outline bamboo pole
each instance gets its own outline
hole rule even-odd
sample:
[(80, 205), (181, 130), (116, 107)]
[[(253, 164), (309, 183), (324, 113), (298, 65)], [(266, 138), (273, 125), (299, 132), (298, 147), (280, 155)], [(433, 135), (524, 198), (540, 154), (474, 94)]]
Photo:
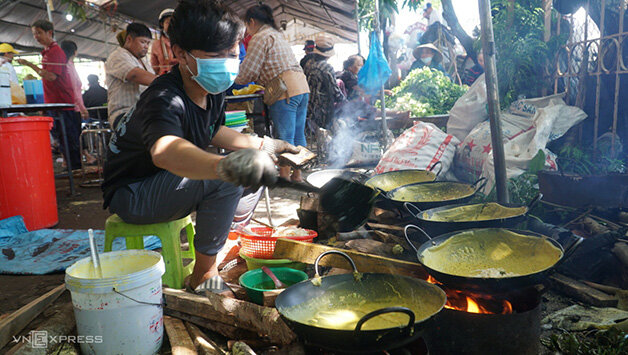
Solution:
[[(385, 95), (385, 83), (382, 83), (380, 94), (381, 108), (382, 132), (381, 146), (385, 151), (391, 143), (388, 139), (389, 135), (389, 131), (386, 118), (386, 111), (385, 104), (386, 100)], [(381, 0), (375, 0), (375, 29), (376, 33), (381, 45), (383, 46), (383, 42), (380, 13), (379, 2)]]
[(359, 20), (360, 22), (359, 5), (359, 0), (355, 0), (355, 15), (356, 25), (357, 37), (358, 55), (362, 55), (361, 44), (360, 27)]
[(490, 0), (478, 0), (479, 4), (481, 27), (481, 33), (483, 52), (485, 60), (485, 77), (487, 90), (488, 108), (492, 143), (497, 199), (499, 203), (508, 203), (509, 199), (507, 187), (507, 180), (505, 158), (500, 117), (500, 107), (495, 52), (495, 46), (491, 13), (491, 7)]

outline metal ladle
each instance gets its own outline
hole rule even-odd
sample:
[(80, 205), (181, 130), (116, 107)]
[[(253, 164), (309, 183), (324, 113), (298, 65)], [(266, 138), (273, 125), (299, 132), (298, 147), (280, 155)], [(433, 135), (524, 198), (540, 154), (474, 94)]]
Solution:
[(97, 279), (98, 278), (103, 278), (103, 275), (98, 253), (94, 237), (93, 229), (89, 228), (88, 231), (90, 247), (91, 254), (92, 264), (96, 272)]

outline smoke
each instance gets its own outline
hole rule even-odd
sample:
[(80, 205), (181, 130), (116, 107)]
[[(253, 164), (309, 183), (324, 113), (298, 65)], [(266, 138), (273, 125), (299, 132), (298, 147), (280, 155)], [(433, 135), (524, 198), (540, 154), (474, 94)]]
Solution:
[(379, 143), (379, 125), (375, 120), (375, 108), (361, 101), (350, 101), (345, 103), (337, 110), (336, 117), (330, 131), (319, 129), (319, 136), (324, 141), (320, 142), (327, 148), (327, 159), (328, 165), (332, 168), (341, 168), (346, 166), (350, 166), (376, 164), (383, 153)]

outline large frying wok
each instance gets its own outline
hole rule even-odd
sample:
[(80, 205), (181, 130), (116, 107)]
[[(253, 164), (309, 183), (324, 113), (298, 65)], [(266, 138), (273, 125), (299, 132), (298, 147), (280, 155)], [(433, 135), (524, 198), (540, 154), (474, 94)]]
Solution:
[[(391, 171), (375, 175), (365, 181), (365, 185), (369, 186), (373, 188), (388, 192), (402, 186), (411, 184), (429, 182), (435, 181), (442, 169), (442, 165), (439, 161), (428, 170), (420, 170), (416, 169)], [(433, 172), (434, 168), (440, 165), (440, 170), (436, 173)]]
[(405, 209), (404, 204), (408, 203), (421, 210), (425, 210), (437, 207), (454, 204), (463, 204), (467, 202), (480, 190), (486, 185), (486, 178), (481, 178), (472, 184), (447, 181), (437, 181), (411, 184), (399, 187), (390, 191), (386, 194), (386, 198), (391, 201), (396, 208), (402, 213)]
[[(543, 283), (556, 267), (573, 252), (583, 239), (579, 236), (566, 248), (553, 239), (534, 232), (500, 228), (486, 228), (452, 232), (432, 238), (418, 226), (407, 225), (404, 232), (409, 243), (416, 250), (418, 260), (432, 277), (449, 287), (461, 290), (488, 291), (499, 292), (523, 288)], [(418, 240), (418, 235), (408, 235), (408, 229), (415, 229), (429, 239), (417, 249), (411, 240)]]
[[(373, 273), (358, 273), (355, 264), (348, 255), (339, 251), (328, 251), (320, 255), (315, 262), (316, 277), (310, 281), (306, 281), (290, 286), (277, 297), (275, 305), (285, 322), (308, 344), (334, 351), (365, 353), (391, 349), (402, 346), (416, 339), (423, 324), (442, 309), (446, 301), (446, 295), (440, 288), (423, 280), (397, 275)], [(338, 254), (348, 259), (355, 273), (320, 277), (318, 265), (321, 258), (330, 254)], [(397, 326), (381, 327), (382, 317), (400, 316)], [(321, 281), (319, 285), (315, 280)]]
[(500, 204), (492, 202), (475, 204), (464, 204), (448, 205), (421, 211), (412, 204), (407, 203), (403, 204), (407, 211), (417, 219), (420, 226), (431, 235), (439, 235), (455, 231), (479, 228), (505, 228), (514, 227), (525, 220), (528, 213), (538, 202), (542, 198), (542, 194), (539, 194), (526, 206), (511, 204)]

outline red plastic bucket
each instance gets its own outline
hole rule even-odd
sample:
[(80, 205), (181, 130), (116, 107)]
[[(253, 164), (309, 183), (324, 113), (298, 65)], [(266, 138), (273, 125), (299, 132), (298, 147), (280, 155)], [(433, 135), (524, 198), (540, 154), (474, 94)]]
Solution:
[(49, 117), (14, 117), (12, 118), (0, 118), (0, 219), (6, 218), (17, 215), (22, 215), (28, 230), (35, 230), (53, 226), (58, 223), (57, 203), (49, 132), (53, 125), (53, 119)]

